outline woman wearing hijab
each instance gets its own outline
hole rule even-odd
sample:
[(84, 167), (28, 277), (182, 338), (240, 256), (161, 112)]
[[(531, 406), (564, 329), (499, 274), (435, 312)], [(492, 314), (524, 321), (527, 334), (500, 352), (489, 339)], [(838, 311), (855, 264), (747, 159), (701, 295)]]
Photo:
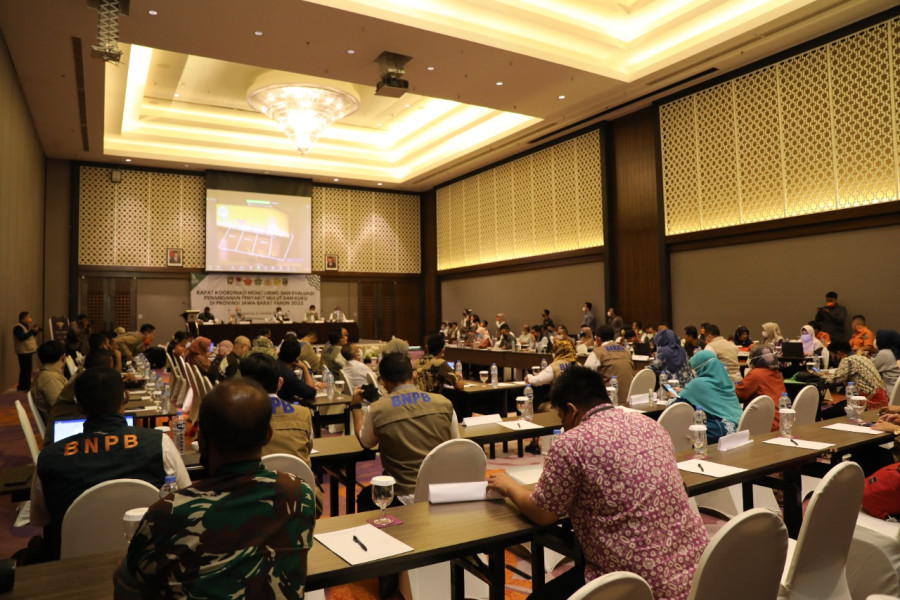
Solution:
[(747, 349), (753, 345), (752, 339), (750, 337), (750, 333), (748, 328), (744, 326), (739, 326), (734, 333), (733, 342), (738, 348)]
[[(768, 396), (777, 404), (782, 393), (787, 393), (777, 359), (771, 348), (764, 346), (758, 346), (750, 352), (748, 363), (749, 369), (742, 380), (735, 385), (735, 393), (740, 402), (745, 405), (758, 396), (763, 395)], [(772, 431), (777, 431), (779, 427), (779, 414), (776, 409), (772, 427)]]
[(526, 383), (530, 383), (534, 387), (548, 385), (552, 384), (561, 373), (563, 371), (569, 367), (577, 364), (577, 358), (574, 347), (571, 341), (567, 340), (558, 340), (553, 347), (553, 361), (544, 369), (536, 375), (526, 375), (525, 379)]
[(212, 383), (215, 383), (222, 378), (220, 371), (221, 364), (232, 351), (233, 349), (233, 343), (228, 340), (221, 340), (216, 349), (217, 353), (216, 357), (212, 360), (206, 373)]
[(769, 347), (774, 350), (780, 347), (784, 339), (781, 334), (779, 324), (772, 322), (767, 322), (762, 325), (762, 335), (761, 344)]
[(669, 378), (676, 378), (683, 387), (693, 376), (685, 349), (681, 345), (677, 335), (673, 330), (665, 329), (657, 332), (653, 339), (657, 349), (657, 354), (647, 367), (658, 375), (664, 370), (668, 373)]
[(186, 363), (190, 365), (195, 365), (200, 369), (201, 373), (208, 373), (210, 362), (208, 356), (211, 340), (202, 336), (194, 339), (187, 349), (185, 359)]
[(900, 333), (893, 330), (882, 329), (877, 331), (876, 336), (876, 344), (878, 351), (873, 359), (873, 364), (882, 376), (888, 396), (892, 394), (894, 388), (900, 378)]
[(803, 345), (803, 351), (805, 356), (812, 356), (820, 352), (824, 347), (822, 343), (816, 338), (814, 327), (806, 325), (801, 328), (800, 340)]
[(707, 415), (707, 439), (709, 444), (715, 444), (720, 437), (737, 431), (742, 411), (735, 392), (735, 387), (726, 370), (713, 351), (704, 350), (695, 354), (690, 360), (690, 364), (695, 374), (694, 378), (686, 384), (680, 394), (680, 398), (673, 401), (685, 401), (696, 409), (702, 409)]

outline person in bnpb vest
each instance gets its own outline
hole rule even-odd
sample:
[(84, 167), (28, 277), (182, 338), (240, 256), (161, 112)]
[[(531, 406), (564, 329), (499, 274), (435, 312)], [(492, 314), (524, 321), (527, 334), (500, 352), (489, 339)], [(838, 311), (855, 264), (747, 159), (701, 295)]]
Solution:
[(162, 485), (166, 474), (175, 474), (178, 487), (186, 487), (191, 483), (181, 456), (170, 438), (155, 429), (128, 426), (124, 414), (126, 398), (121, 374), (108, 367), (98, 367), (84, 371), (75, 382), (75, 397), (86, 418), (83, 432), (44, 447), (38, 458), (31, 493), (31, 525), (43, 526), (48, 558), (57, 558), (59, 554), (61, 525), (67, 509), (81, 493), (99, 483), (115, 479), (130, 478), (140, 479), (158, 487)]

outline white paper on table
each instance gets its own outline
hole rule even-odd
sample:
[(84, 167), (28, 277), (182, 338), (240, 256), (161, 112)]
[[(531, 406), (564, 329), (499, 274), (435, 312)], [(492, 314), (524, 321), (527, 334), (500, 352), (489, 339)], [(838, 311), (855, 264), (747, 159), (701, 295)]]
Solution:
[(543, 468), (540, 464), (535, 465), (531, 465), (507, 468), (506, 473), (515, 481), (522, 485), (531, 485), (536, 484), (542, 474)]
[(632, 356), (632, 360), (635, 361), (649, 361), (651, 356), (647, 355), (638, 355), (636, 354)]
[(501, 426), (513, 430), (541, 429), (541, 426), (529, 421), (521, 420), (516, 420), (514, 421), (502, 421), (498, 423)]
[(886, 433), (878, 430), (874, 430), (869, 427), (857, 425), (853, 425), (848, 423), (836, 423), (823, 427), (823, 429), (828, 429), (873, 435), (879, 435)]
[(622, 406), (621, 405), (617, 407), (616, 408), (621, 410), (625, 412), (638, 413), (643, 414), (645, 411), (628, 407)]
[(642, 394), (634, 394), (628, 398), (628, 403), (633, 405), (636, 404), (645, 404), (649, 403), (649, 393), (644, 393)]
[(517, 382), (499, 382), (497, 387), (518, 387), (525, 384), (521, 384)]
[(325, 390), (323, 390), (316, 393), (316, 397), (327, 397), (327, 391)]
[(824, 450), (834, 446), (834, 443), (822, 442), (818, 442), (792, 438), (779, 437), (767, 440), (763, 443), (769, 444), (790, 447), (818, 450)]
[(705, 460), (694, 459), (690, 459), (676, 464), (680, 470), (718, 478), (739, 473), (746, 471), (746, 469), (720, 464)]
[[(413, 548), (391, 536), (383, 531), (368, 523), (360, 526), (332, 532), (315, 534), (314, 538), (351, 565), (356, 565), (413, 551)], [(355, 535), (368, 550), (364, 550), (353, 539)]]
[(717, 447), (719, 451), (726, 451), (752, 443), (749, 430), (743, 430), (735, 433), (720, 437), (717, 443)]
[(320, 451), (314, 448), (314, 449), (311, 450), (310, 453), (311, 454), (319, 453)]
[(475, 387), (479, 384), (473, 383), (465, 383), (464, 386), (464, 388)]
[(492, 424), (497, 424), (502, 422), (502, 417), (498, 414), (493, 414), (491, 415), (486, 415), (469, 417), (463, 418), (463, 426), (469, 427)]
[(500, 494), (495, 491), (487, 491), (487, 481), (477, 481), (475, 482), (465, 482), (434, 484), (429, 484), (429, 501), (433, 504), (474, 501), (503, 498)]

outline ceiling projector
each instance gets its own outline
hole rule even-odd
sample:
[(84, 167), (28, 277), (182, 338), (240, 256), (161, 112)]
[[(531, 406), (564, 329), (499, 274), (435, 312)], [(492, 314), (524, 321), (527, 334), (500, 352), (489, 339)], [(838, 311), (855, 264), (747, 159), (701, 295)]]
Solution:
[(398, 98), (408, 91), (409, 86), (409, 82), (392, 74), (384, 74), (376, 85), (376, 95)]

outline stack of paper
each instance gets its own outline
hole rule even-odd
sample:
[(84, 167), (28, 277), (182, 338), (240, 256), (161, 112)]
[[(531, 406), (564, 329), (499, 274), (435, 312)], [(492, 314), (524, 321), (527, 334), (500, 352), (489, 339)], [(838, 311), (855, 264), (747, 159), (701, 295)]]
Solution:
[(680, 470), (718, 478), (736, 474), (746, 471), (746, 469), (720, 464), (705, 460), (691, 459), (677, 463), (677, 465)]
[(498, 414), (491, 414), (493, 415), (488, 415), (467, 417), (463, 419), (463, 426), (470, 427), (482, 425), (502, 423), (502, 417)]
[(413, 548), (369, 524), (356, 527), (327, 533), (315, 534), (314, 538), (351, 565), (356, 565), (413, 551)]
[(878, 430), (874, 430), (866, 426), (847, 424), (849, 423), (837, 423), (823, 427), (823, 429), (828, 429), (848, 432), (875, 435), (882, 435), (884, 432)]

